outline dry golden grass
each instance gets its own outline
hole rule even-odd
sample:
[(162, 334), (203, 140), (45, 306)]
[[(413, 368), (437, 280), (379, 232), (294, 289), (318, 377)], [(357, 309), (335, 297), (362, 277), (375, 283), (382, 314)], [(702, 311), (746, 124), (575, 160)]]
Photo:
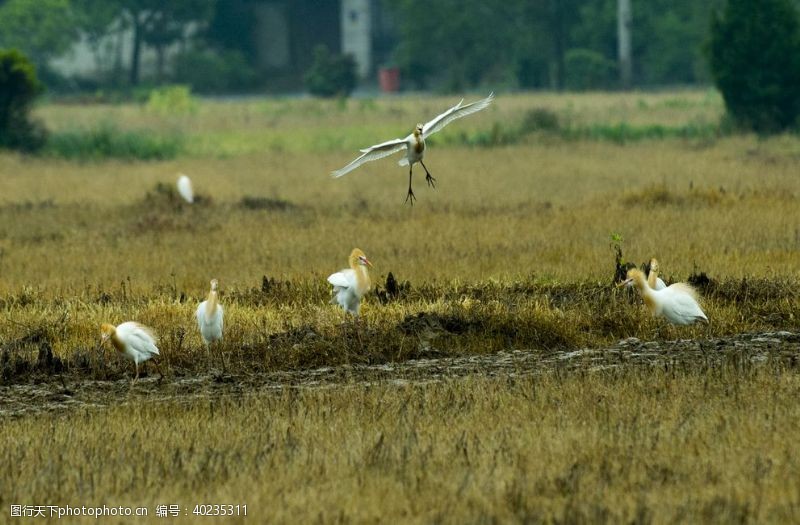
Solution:
[(754, 367), (729, 364), (711, 369), (624, 369), (568, 374), (552, 372), (514, 379), (477, 376), (422, 385), (345, 385), (330, 389), (286, 389), (185, 403), (142, 398), (134, 394), (121, 406), (100, 412), (89, 410), (4, 421), (0, 431), (5, 450), (0, 467), (9, 474), (0, 478), (0, 503), (7, 512), (11, 503), (54, 505), (145, 505), (153, 513), (157, 504), (177, 504), (191, 511), (196, 503), (247, 504), (247, 516), (233, 522), (305, 523), (314, 522), (486, 523), (490, 522), (785, 523), (798, 521), (800, 466), (795, 446), (800, 436), (800, 376), (779, 366)]
[[(766, 139), (744, 136), (705, 140), (652, 140), (620, 145), (534, 135), (512, 146), (476, 149), (432, 144), (426, 161), (439, 183), (433, 191), (417, 176), (418, 205), (405, 206), (405, 172), (391, 158), (369, 164), (339, 180), (330, 179), (328, 172), (352, 159), (355, 148), (386, 137), (386, 125), (398, 130), (450, 103), (448, 98), (407, 97), (374, 101), (293, 100), (202, 103), (192, 115), (156, 115), (139, 106), (43, 106), (39, 112), (52, 128), (111, 119), (123, 128), (177, 128), (200, 141), (219, 136), (250, 151), (249, 141), (260, 142), (259, 133), (275, 133), (297, 144), (284, 150), (216, 157), (190, 154), (169, 162), (129, 163), (111, 161), (84, 163), (1, 155), (0, 228), (0, 292), (15, 309), (0, 324), (5, 339), (19, 339), (35, 328), (68, 316), (66, 337), (50, 337), (59, 356), (91, 347), (97, 323), (138, 318), (181, 342), (179, 331), (194, 333), (190, 312), (212, 276), (220, 279), (223, 291), (237, 298), (228, 327), (244, 331), (232, 341), (258, 343), (269, 333), (312, 325), (332, 334), (341, 316), (327, 301), (325, 276), (342, 267), (352, 246), (362, 247), (376, 266), (374, 277), (381, 283), (389, 271), (416, 288), (432, 285), (433, 292), (384, 309), (372, 298), (365, 308), (365, 317), (386, 330), (418, 312), (461, 307), (442, 300), (438, 288), (490, 281), (503, 284), (593, 283), (594, 292), (572, 304), (573, 326), (594, 326), (611, 292), (603, 290), (612, 273), (611, 233), (622, 234), (625, 255), (636, 262), (659, 257), (664, 277), (681, 280), (697, 269), (716, 279), (766, 278), (792, 284), (800, 277), (800, 182), (795, 169), (800, 143), (793, 135)], [(531, 108), (544, 107), (585, 124), (611, 122), (671, 124), (718, 119), (722, 106), (714, 93), (689, 92), (668, 94), (500, 96), (490, 109), (455, 124), (436, 137), (508, 123)], [(740, 329), (797, 327), (797, 295), (790, 284), (782, 291), (750, 302), (713, 296), (706, 306), (715, 322), (713, 333), (730, 333)], [(518, 311), (502, 289), (495, 297), (509, 320), (523, 310), (554, 319), (563, 314), (539, 296), (551, 291), (534, 287)], [(159, 184), (173, 185), (178, 171), (191, 175), (197, 192), (211, 198), (200, 205), (181, 206), (156, 190)], [(568, 346), (605, 343), (640, 329), (639, 322), (564, 336)], [(259, 287), (264, 275), (293, 283), (292, 291), (252, 305), (247, 291)], [(242, 203), (268, 199), (286, 208), (255, 209)], [(552, 340), (524, 338), (516, 342), (536, 346)], [(16, 298), (29, 296), (24, 310)], [(498, 312), (479, 310), (484, 317)]]
[[(436, 191), (426, 188), (422, 177), (416, 179), (417, 206), (404, 206), (406, 180), (403, 170), (392, 161), (376, 162), (336, 181), (327, 176), (329, 170), (350, 160), (352, 153), (248, 155), (225, 160), (186, 158), (164, 163), (126, 164), (113, 162), (84, 165), (1, 156), (3, 179), (0, 239), (2, 274), (0, 286), (7, 290), (26, 285), (82, 287), (86, 283), (113, 286), (129, 276), (138, 287), (174, 279), (194, 293), (204, 288), (210, 276), (218, 276), (225, 287), (251, 285), (264, 274), (293, 279), (326, 275), (342, 266), (351, 247), (359, 246), (375, 261), (379, 275), (389, 271), (414, 281), (437, 279), (505, 279), (532, 274), (559, 279), (603, 279), (608, 275), (609, 237), (613, 231), (625, 236), (625, 253), (638, 262), (657, 255), (665, 274), (684, 278), (695, 266), (715, 276), (800, 275), (796, 253), (800, 245), (800, 181), (795, 173), (795, 141), (783, 146), (780, 139), (763, 143), (748, 137), (721, 140), (713, 146), (694, 149), (679, 141), (651, 142), (620, 146), (598, 143), (529, 144), (492, 149), (431, 148), (427, 164), (439, 181)], [(191, 175), (197, 191), (213, 197), (212, 206), (176, 210), (153, 205), (143, 199), (158, 181), (173, 183), (179, 170)], [(300, 208), (289, 212), (245, 209), (237, 205), (246, 196), (284, 199)]]
[[(664, 277), (683, 280), (696, 269), (743, 291), (743, 296), (712, 294), (704, 306), (713, 322), (709, 334), (720, 335), (746, 330), (791, 329), (798, 327), (796, 282), (800, 276), (800, 180), (793, 169), (800, 142), (790, 135), (766, 140), (740, 136), (708, 141), (661, 140), (618, 145), (601, 142), (561, 140), (544, 136), (505, 147), (473, 149), (432, 144), (426, 162), (440, 183), (432, 191), (417, 177), (418, 204), (405, 206), (405, 172), (391, 159), (371, 163), (341, 179), (333, 181), (327, 173), (353, 158), (351, 147), (328, 149), (307, 138), (289, 151), (248, 153), (228, 158), (187, 156), (168, 162), (133, 163), (113, 162), (78, 163), (0, 155), (4, 184), (0, 205), (0, 292), (8, 315), (0, 316), (0, 336), (14, 342), (44, 329), (57, 356), (92, 353), (99, 322), (135, 319), (153, 325), (162, 337), (162, 349), (173, 364), (184, 364), (201, 349), (191, 314), (212, 276), (220, 279), (228, 310), (227, 351), (233, 355), (241, 344), (273, 355), (270, 367), (346, 362), (353, 354), (340, 348), (340, 311), (328, 304), (326, 276), (342, 267), (352, 246), (362, 247), (376, 266), (373, 276), (381, 283), (389, 271), (412, 284), (412, 290), (428, 289), (385, 307), (369, 297), (363, 313), (376, 335), (356, 353), (366, 359), (415, 357), (416, 334), (398, 338), (395, 330), (407, 317), (426, 312), (460, 318), (472, 326), (476, 341), (439, 344), (447, 351), (490, 351), (510, 344), (526, 347), (604, 345), (626, 336), (664, 337), (676, 334), (661, 331), (636, 302), (619, 301), (607, 285), (613, 272), (610, 233), (622, 234), (625, 255), (638, 262), (658, 256)], [(110, 117), (129, 127), (168, 127), (181, 119), (192, 119), (185, 132), (197, 136), (237, 136), (267, 130), (291, 137), (345, 137), (364, 118), (362, 145), (385, 138), (380, 129), (388, 122), (401, 127), (448, 105), (447, 99), (404, 98), (346, 103), (307, 100), (202, 104), (196, 115), (158, 117), (134, 105), (97, 108), (46, 106), (40, 111), (53, 127)], [(587, 124), (620, 115), (634, 122), (660, 122), (666, 109), (685, 122), (719, 115), (719, 100), (702, 92), (658, 95), (501, 96), (491, 109), (455, 124), (441, 135), (518, 117), (528, 107), (547, 107), (562, 113), (577, 107)], [(200, 205), (182, 207), (156, 188), (160, 184), (172, 185), (179, 171), (190, 174), (198, 193), (211, 198)], [(323, 337), (296, 353), (294, 336), (275, 344), (269, 334), (302, 330), (310, 326)], [(277, 293), (258, 293), (263, 275), (290, 282), (293, 288)], [(257, 209), (242, 205), (243, 199), (265, 199), (288, 207)], [(553, 294), (573, 297), (567, 305), (551, 302)], [(499, 283), (487, 298), (482, 290), (485, 282)], [(561, 283), (578, 283), (578, 289), (552, 290)], [(466, 310), (461, 300), (484, 300)], [(750, 286), (728, 280), (750, 278)]]
[[(62, 378), (72, 387), (131, 375), (130, 365), (97, 348), (99, 322), (135, 319), (156, 328), (169, 382), (219, 368), (207, 360), (192, 316), (212, 277), (220, 278), (226, 315), (224, 350), (229, 372), (241, 375), (353, 363), (373, 363), (514, 349), (558, 351), (607, 345), (631, 335), (643, 339), (710, 338), (742, 332), (800, 329), (800, 181), (795, 170), (800, 144), (796, 136), (645, 140), (621, 145), (535, 133), (503, 147), (473, 149), (449, 143), (444, 135), (514, 125), (529, 108), (547, 108), (566, 123), (682, 126), (715, 123), (723, 109), (715, 93), (500, 96), (493, 108), (455, 124), (432, 143), (425, 162), (439, 181), (435, 192), (416, 177), (417, 205), (404, 206), (406, 175), (393, 158), (377, 161), (337, 181), (327, 175), (353, 158), (357, 148), (407, 132), (413, 124), (451, 105), (451, 98), (333, 102), (305, 100), (202, 103), (195, 114), (164, 117), (135, 106), (42, 106), (38, 114), (55, 130), (112, 121), (121, 128), (179, 133), (187, 139), (187, 154), (169, 162), (71, 162), (0, 155), (0, 387), (12, 395), (15, 383)], [(0, 430), (7, 452), (0, 460), (0, 504), (142, 504), (247, 503), (249, 519), (273, 522), (675, 522), (798, 521), (798, 374), (772, 359), (761, 367), (735, 363), (656, 367), (543, 372), (535, 377), (475, 377), (432, 384), (346, 384), (318, 390), (286, 388), (209, 398), (200, 391), (189, 399), (134, 390), (110, 396), (120, 407), (5, 420)], [(664, 277), (683, 280), (696, 269), (714, 279), (702, 292), (711, 326), (673, 329), (650, 317), (633, 294), (612, 288), (611, 233), (622, 234), (624, 254), (637, 263), (658, 256)], [(412, 287), (387, 305), (368, 296), (360, 339), (329, 299), (326, 276), (342, 267), (353, 246), (361, 247), (375, 264), (374, 279), (382, 284), (388, 271)], [(188, 173), (205, 201), (195, 206), (179, 205), (158, 184), (173, 185), (177, 172)]]

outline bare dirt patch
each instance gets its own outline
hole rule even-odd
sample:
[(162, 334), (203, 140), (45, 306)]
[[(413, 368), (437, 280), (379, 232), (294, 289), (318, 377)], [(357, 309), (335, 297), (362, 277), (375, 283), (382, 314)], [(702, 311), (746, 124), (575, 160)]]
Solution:
[(50, 376), (31, 383), (0, 386), (0, 417), (20, 417), (34, 413), (62, 411), (77, 408), (99, 408), (128, 403), (175, 401), (190, 403), (222, 396), (244, 396), (291, 388), (325, 388), (388, 382), (398, 384), (434, 382), (474, 375), (516, 377), (555, 369), (571, 372), (591, 373), (632, 366), (703, 370), (722, 366), (751, 367), (767, 363), (778, 363), (789, 368), (797, 367), (800, 360), (800, 333), (779, 331), (762, 333), (748, 333), (710, 339), (681, 339), (673, 341), (644, 341), (634, 338), (625, 339), (608, 348), (549, 351), (517, 349), (482, 355), (420, 359), (374, 365), (360, 364), (258, 373), (225, 374), (218, 371), (189, 376), (180, 371), (161, 380), (154, 374), (133, 385), (126, 379), (110, 381), (71, 378), (67, 376)]

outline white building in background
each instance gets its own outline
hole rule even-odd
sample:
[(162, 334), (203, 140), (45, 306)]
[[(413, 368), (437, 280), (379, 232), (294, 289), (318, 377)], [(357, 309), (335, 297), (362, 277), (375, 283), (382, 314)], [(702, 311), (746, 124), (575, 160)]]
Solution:
[[(126, 75), (130, 68), (133, 45), (133, 31), (129, 28), (112, 30), (108, 36), (99, 42), (92, 42), (83, 35), (67, 54), (51, 61), (50, 66), (56, 71), (67, 77), (75, 77), (102, 79), (114, 74)], [(152, 47), (143, 44), (141, 48), (140, 63), (140, 74), (142, 78), (150, 78), (155, 76), (157, 72), (157, 54)], [(180, 42), (167, 47), (165, 51), (166, 66), (164, 70), (168, 73), (172, 70), (171, 59), (185, 48), (185, 42)], [(190, 35), (197, 30), (196, 26), (189, 25), (186, 30), (186, 36)]]
[[(302, 74), (310, 65), (314, 47), (322, 43), (335, 52), (350, 53), (355, 59), (361, 79), (372, 80), (382, 58), (388, 51), (391, 39), (387, 31), (391, 24), (381, 6), (381, 0), (328, 0), (324, 1), (262, 0), (253, 3), (256, 30), (242, 38), (253, 38), (257, 51), (257, 68), (266, 72)], [(50, 62), (53, 69), (64, 75), (106, 80), (109, 75), (120, 75), (123, 80), (130, 66), (134, 35), (129, 28), (113, 32), (101, 41), (94, 44), (83, 37), (66, 55)], [(140, 75), (143, 80), (155, 77), (157, 68), (157, 55), (152, 47), (143, 44), (141, 51)], [(165, 55), (165, 74), (172, 71), (172, 58), (185, 49), (188, 40), (169, 47)], [(187, 28), (187, 36), (198, 28)]]
[[(332, 0), (306, 3), (307, 10), (302, 7), (303, 2), (269, 1), (265, 0), (255, 6), (258, 30), (256, 37), (258, 44), (260, 65), (268, 70), (295, 67), (303, 70), (309, 65), (313, 49), (317, 44), (323, 44), (333, 51), (350, 54), (355, 58), (360, 78), (371, 79), (378, 65), (376, 61), (382, 53), (376, 51), (376, 43), (385, 43), (388, 21), (381, 6), (381, 0)], [(312, 44), (301, 48), (296, 45), (300, 40)]]
[(257, 49), (259, 49), (259, 65), (264, 68), (271, 69), (276, 69), (287, 67), (291, 62), (292, 57), (290, 44), (291, 40), (289, 18), (284, 7), (278, 3), (273, 2), (260, 4), (255, 7), (256, 17), (256, 24), (259, 29), (255, 36)]
[(372, 54), (372, 0), (341, 0), (340, 14), (341, 34), (341, 53), (350, 54), (355, 58), (358, 69), (358, 76), (366, 79), (373, 69)]

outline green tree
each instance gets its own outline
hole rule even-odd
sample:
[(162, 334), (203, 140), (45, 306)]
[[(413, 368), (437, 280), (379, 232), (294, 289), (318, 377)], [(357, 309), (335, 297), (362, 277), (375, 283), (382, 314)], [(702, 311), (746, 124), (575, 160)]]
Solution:
[(206, 41), (213, 47), (218, 49), (233, 50), (240, 52), (250, 64), (255, 63), (258, 52), (255, 35), (257, 20), (255, 6), (251, 0), (217, 0), (214, 7), (214, 11), (205, 34)]
[(9, 0), (0, 5), (0, 47), (19, 49), (27, 55), (40, 67), (46, 67), (49, 59), (60, 55), (67, 51), (79, 36), (69, 0)]
[(634, 38), (634, 53), (637, 58), (637, 71), (639, 83), (647, 85), (685, 84), (708, 81), (709, 77), (703, 52), (703, 46), (709, 36), (709, 27), (711, 12), (723, 3), (719, 0), (708, 0), (701, 2), (676, 2), (672, 0), (650, 0), (647, 11), (638, 15)]
[(155, 49), (157, 57), (157, 82), (163, 82), (166, 51), (169, 46), (186, 38), (188, 28), (191, 23), (199, 24), (207, 22), (213, 14), (214, 0), (171, 0), (167, 2), (159, 1), (151, 5), (151, 10), (143, 26), (141, 35), (144, 42)]
[(608, 89), (616, 83), (617, 73), (617, 64), (605, 57), (600, 53), (588, 49), (573, 48), (566, 53), (566, 87), (572, 90)]
[(761, 132), (771, 132), (785, 129), (796, 124), (800, 109), (800, 33), (798, 27), (798, 15), (792, 0), (729, 0), (723, 12), (715, 15), (712, 20), (709, 49), (710, 67), (714, 79), (723, 96), (729, 114), (743, 127)]
[(112, 74), (112, 63), (116, 63), (114, 55), (110, 48), (113, 44), (109, 42), (107, 37), (114, 31), (120, 29), (119, 18), (119, 4), (112, 0), (71, 0), (73, 8), (73, 16), (78, 29), (84, 37), (94, 57), (95, 66), (100, 76), (107, 74), (112, 82), (117, 76)]
[(314, 95), (323, 97), (342, 96), (348, 96), (356, 86), (357, 80), (355, 59), (350, 55), (333, 54), (324, 46), (318, 46), (314, 51), (314, 60), (310, 68), (306, 73), (304, 79), (309, 92)]
[(130, 85), (138, 85), (140, 81), (141, 55), (145, 45), (153, 46), (157, 55), (157, 73), (159, 80), (163, 79), (166, 51), (169, 46), (186, 38), (190, 24), (204, 24), (212, 14), (215, 0), (72, 0), (75, 2), (77, 26), (89, 36), (90, 42), (98, 44), (112, 31), (118, 29), (131, 29), (133, 41), (131, 48), (130, 67), (128, 78)]
[(511, 67), (517, 24), (514, 15), (519, 11), (518, 3), (495, 0), (439, 0), (435, 2), (421, 2), (417, 0), (395, 0), (387, 5), (397, 21), (397, 28), (400, 39), (395, 54), (405, 76), (418, 85), (423, 87), (432, 79), (443, 83), (447, 89), (456, 90), (475, 85), (488, 76), (498, 75), (498, 69)]
[[(722, 0), (690, 1), (660, 0), (649, 0), (645, 2), (633, 1), (632, 25), (633, 82), (638, 85), (690, 84), (705, 81), (708, 77), (703, 46), (708, 37), (710, 15), (715, 7), (721, 5)], [(583, 0), (577, 9), (578, 16), (570, 28), (569, 42), (574, 49), (593, 50), (612, 62), (617, 60), (617, 0)]]
[(36, 75), (34, 66), (23, 54), (16, 50), (0, 50), (0, 147), (30, 151), (37, 149), (44, 144), (45, 136), (44, 129), (30, 118), (30, 109), (35, 99), (44, 90)]
[(133, 41), (129, 81), (131, 85), (137, 85), (140, 80), (141, 53), (144, 44), (154, 45), (159, 56), (159, 67), (163, 68), (163, 59), (165, 48), (174, 42), (183, 38), (185, 28), (190, 22), (205, 23), (212, 12), (214, 0), (171, 0), (167, 2), (160, 0), (114, 0), (120, 3), (121, 11), (126, 22), (133, 32)]

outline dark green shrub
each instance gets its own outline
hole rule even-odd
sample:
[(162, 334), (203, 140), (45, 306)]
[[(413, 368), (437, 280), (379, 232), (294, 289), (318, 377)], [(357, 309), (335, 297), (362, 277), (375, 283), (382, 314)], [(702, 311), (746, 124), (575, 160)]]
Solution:
[(357, 79), (355, 59), (350, 55), (333, 54), (324, 46), (317, 46), (314, 51), (314, 59), (311, 66), (305, 75), (304, 80), (307, 88), (310, 93), (317, 96), (326, 97), (340, 96), (347, 97), (356, 86)]
[(566, 85), (567, 89), (576, 90), (606, 89), (614, 85), (617, 75), (617, 68), (616, 63), (595, 51), (587, 49), (570, 49), (565, 53)]
[(33, 151), (40, 148), (45, 143), (46, 133), (43, 126), (31, 119), (30, 114), (31, 107), (34, 101), (43, 92), (43, 87), (37, 78), (33, 64), (23, 54), (16, 50), (0, 50), (0, 147), (28, 151)]
[(800, 109), (800, 32), (798, 28), (798, 15), (791, 0), (729, 0), (722, 14), (717, 13), (712, 20), (709, 53), (711, 73), (723, 96), (728, 112), (740, 126), (760, 132), (771, 132), (783, 130), (796, 124)]
[(258, 75), (247, 61), (242, 53), (237, 51), (217, 51), (209, 49), (197, 49), (186, 51), (177, 57), (175, 63), (175, 81), (190, 85), (193, 91), (203, 93), (215, 93), (246, 90), (254, 88), (258, 80)]
[(106, 123), (95, 128), (83, 130), (66, 131), (53, 134), (47, 142), (46, 154), (67, 159), (84, 161), (114, 158), (128, 160), (159, 160), (175, 158), (183, 149), (184, 143), (179, 135), (155, 134), (148, 131), (121, 131), (112, 124)]
[(558, 114), (551, 110), (546, 108), (534, 108), (526, 112), (520, 126), (520, 131), (524, 134), (539, 131), (556, 132), (560, 129), (561, 125)]

